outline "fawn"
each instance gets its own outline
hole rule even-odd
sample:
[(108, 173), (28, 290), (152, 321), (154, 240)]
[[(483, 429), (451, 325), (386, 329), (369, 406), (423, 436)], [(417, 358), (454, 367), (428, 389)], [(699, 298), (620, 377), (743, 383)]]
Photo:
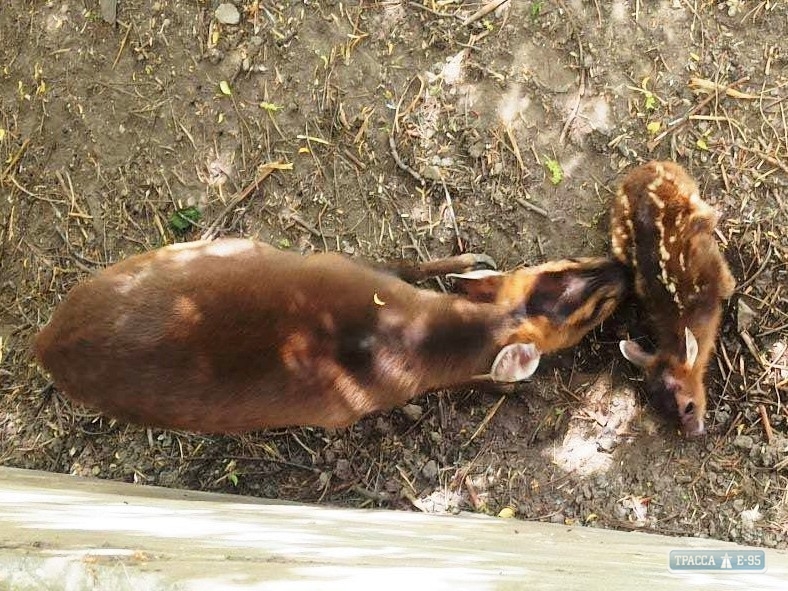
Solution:
[(677, 415), (684, 435), (691, 438), (705, 433), (706, 392), (704, 378), (720, 324), (722, 302), (734, 293), (735, 281), (713, 235), (719, 217), (714, 209), (700, 198), (697, 184), (680, 165), (670, 162), (652, 161), (633, 170), (625, 177), (617, 193), (611, 215), (612, 249), (614, 258), (633, 267), (636, 294), (648, 313), (657, 351), (648, 353), (635, 340), (620, 341), (622, 355), (644, 371), (647, 392), (656, 403), (671, 414)]

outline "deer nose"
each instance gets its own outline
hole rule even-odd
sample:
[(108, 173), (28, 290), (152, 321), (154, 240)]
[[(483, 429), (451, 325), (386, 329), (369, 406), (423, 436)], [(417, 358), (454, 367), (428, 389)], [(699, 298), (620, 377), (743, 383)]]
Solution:
[(681, 429), (684, 436), (689, 439), (696, 438), (705, 435), (705, 426), (703, 418), (696, 417), (692, 414), (681, 416)]
[(682, 433), (687, 438), (694, 438), (699, 437), (705, 434), (705, 426), (703, 417), (696, 416), (696, 406), (694, 402), (688, 401), (679, 411)]

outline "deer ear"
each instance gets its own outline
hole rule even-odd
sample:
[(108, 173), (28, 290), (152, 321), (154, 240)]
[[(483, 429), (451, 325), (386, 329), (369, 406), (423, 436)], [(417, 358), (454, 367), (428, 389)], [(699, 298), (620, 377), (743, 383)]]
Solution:
[(505, 346), (495, 358), (490, 371), (490, 375), (495, 382), (518, 382), (529, 378), (535, 371), (539, 364), (540, 354), (533, 343), (516, 343)]
[(505, 274), (498, 271), (490, 270), (476, 270), (458, 274), (447, 274), (447, 277), (454, 279), (455, 283), (461, 292), (470, 300), (476, 302), (494, 302), (503, 280)]
[(693, 367), (698, 355), (698, 344), (696, 338), (689, 328), (685, 328), (686, 354), (686, 362), (689, 368)]
[(693, 234), (702, 233), (711, 234), (717, 225), (721, 217), (720, 213), (710, 205), (702, 201), (697, 192), (690, 195), (690, 203), (695, 212), (688, 218), (688, 227)]
[(654, 355), (645, 351), (637, 342), (630, 340), (623, 340), (618, 344), (623, 357), (638, 367), (642, 369), (649, 365), (653, 359)]

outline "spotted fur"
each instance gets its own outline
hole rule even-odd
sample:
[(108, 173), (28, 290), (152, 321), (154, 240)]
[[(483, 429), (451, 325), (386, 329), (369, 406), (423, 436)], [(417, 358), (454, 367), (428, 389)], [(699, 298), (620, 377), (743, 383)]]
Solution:
[[(649, 314), (657, 348), (656, 354), (647, 354), (634, 342), (622, 343), (622, 353), (645, 370), (647, 388), (657, 401), (679, 416), (685, 434), (696, 435), (703, 432), (706, 403), (704, 376), (719, 328), (722, 300), (730, 297), (735, 289), (735, 282), (713, 236), (719, 214), (700, 198), (697, 183), (677, 163), (652, 161), (631, 171), (624, 179), (616, 194), (611, 217), (612, 252), (615, 258), (634, 268), (636, 293)], [(693, 363), (688, 357), (688, 347), (694, 347), (692, 340), (697, 342), (698, 353)]]

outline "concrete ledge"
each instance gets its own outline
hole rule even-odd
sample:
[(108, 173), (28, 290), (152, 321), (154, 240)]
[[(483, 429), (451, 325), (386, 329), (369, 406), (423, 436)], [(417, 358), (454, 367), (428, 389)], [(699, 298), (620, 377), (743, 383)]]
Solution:
[(235, 496), (173, 490), (0, 467), (0, 590), (185, 590), (347, 591), (385, 587), (442, 590), (566, 589), (602, 590), (632, 587), (651, 590), (696, 589), (785, 589), (788, 578), (788, 553), (766, 550), (767, 573), (721, 573), (672, 574), (667, 570), (670, 549), (689, 548), (739, 549), (735, 544), (688, 538), (678, 538), (472, 516), (443, 517), (392, 511), (364, 511), (300, 505)]

